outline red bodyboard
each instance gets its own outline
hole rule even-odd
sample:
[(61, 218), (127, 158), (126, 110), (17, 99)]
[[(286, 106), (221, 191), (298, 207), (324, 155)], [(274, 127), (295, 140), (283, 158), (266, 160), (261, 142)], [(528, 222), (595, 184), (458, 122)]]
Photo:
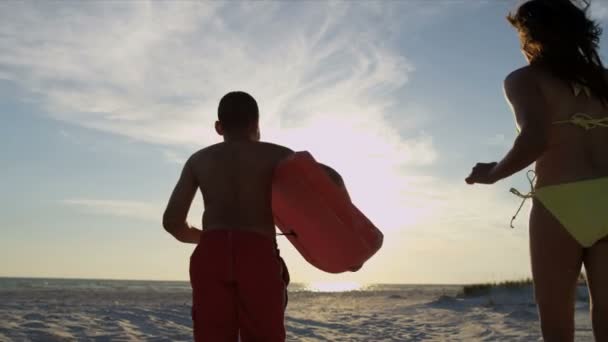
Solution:
[(315, 267), (330, 273), (338, 273), (357, 270), (380, 249), (383, 241), (383, 235), (364, 214), (353, 205), (344, 192), (330, 178), (325, 171), (308, 152), (297, 152), (276, 166), (272, 188), (272, 207), (275, 223), (304, 258)]

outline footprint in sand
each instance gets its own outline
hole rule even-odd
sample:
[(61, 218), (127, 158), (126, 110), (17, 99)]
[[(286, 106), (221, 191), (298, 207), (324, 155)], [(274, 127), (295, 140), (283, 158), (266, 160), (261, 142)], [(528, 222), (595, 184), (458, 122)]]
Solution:
[(21, 324), (21, 328), (22, 327), (30, 329), (45, 329), (49, 327), (44, 323), (39, 321), (34, 321), (32, 322), (28, 322)]
[(29, 321), (44, 321), (46, 317), (44, 315), (37, 313), (30, 313), (23, 316), (23, 319)]
[(73, 341), (73, 339), (69, 337), (61, 336), (50, 333), (49, 333), (42, 331), (33, 331), (27, 333), (28, 340), (35, 341), (56, 342)]
[(511, 312), (506, 315), (506, 318), (518, 320), (529, 321), (534, 320), (534, 321), (538, 319), (538, 314), (537, 316), (536, 312), (532, 312), (527, 310), (516, 310)]

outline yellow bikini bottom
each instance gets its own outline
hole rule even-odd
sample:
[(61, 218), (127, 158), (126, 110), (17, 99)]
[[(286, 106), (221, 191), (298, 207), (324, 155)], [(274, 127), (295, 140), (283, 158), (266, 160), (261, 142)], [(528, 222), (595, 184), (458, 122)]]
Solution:
[[(536, 189), (529, 194), (523, 195), (513, 188), (511, 192), (525, 199), (533, 197), (540, 201), (575, 239), (584, 247), (589, 247), (608, 235), (608, 177), (554, 185)], [(534, 180), (529, 177), (531, 184)]]
[[(523, 199), (522, 203), (511, 221), (511, 227), (513, 227), (513, 222), (526, 200), (533, 197), (540, 201), (575, 239), (584, 247), (589, 247), (608, 235), (608, 177), (561, 184), (534, 189), (534, 171), (528, 171), (528, 179), (532, 189), (530, 193), (524, 195), (512, 187), (511, 192)], [(587, 131), (596, 128), (608, 128), (608, 117), (595, 118), (585, 113), (576, 113), (567, 120), (553, 122), (553, 124), (571, 124)], [(589, 97), (591, 90), (574, 85), (575, 97), (583, 89)]]

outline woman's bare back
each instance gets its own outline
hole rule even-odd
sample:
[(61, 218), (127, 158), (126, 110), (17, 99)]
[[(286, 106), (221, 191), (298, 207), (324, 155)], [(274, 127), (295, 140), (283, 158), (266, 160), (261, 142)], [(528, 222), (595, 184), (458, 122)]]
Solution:
[(547, 115), (546, 121), (548, 136), (548, 144), (546, 150), (536, 162), (536, 170), (538, 178), (537, 187), (571, 182), (608, 176), (608, 127), (599, 126), (587, 129), (569, 122), (575, 115), (596, 119), (608, 118), (608, 105), (603, 103), (601, 99), (591, 95), (582, 87), (577, 88), (578, 95), (575, 95), (575, 85), (570, 85), (549, 73), (538, 69), (534, 73), (540, 86), (546, 104), (547, 110), (539, 115)]

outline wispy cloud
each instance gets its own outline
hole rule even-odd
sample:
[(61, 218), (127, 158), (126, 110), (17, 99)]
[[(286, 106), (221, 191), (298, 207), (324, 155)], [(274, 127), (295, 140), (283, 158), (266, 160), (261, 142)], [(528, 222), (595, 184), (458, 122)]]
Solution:
[[(90, 3), (83, 5), (46, 6), (42, 4), (2, 3), (0, 46), (3, 51), (0, 61), (0, 69), (4, 75), (41, 97), (44, 106), (57, 118), (155, 143), (174, 144), (211, 142), (213, 134), (210, 125), (219, 97), (234, 88), (249, 90), (260, 100), (266, 124), (272, 129), (296, 124), (311, 115), (337, 116), (348, 122), (350, 117), (382, 120), (382, 110), (391, 100), (386, 95), (404, 85), (412, 68), (405, 58), (382, 43), (382, 37), (390, 23), (381, 30), (368, 25), (373, 18), (385, 16), (371, 5), (352, 6), (342, 3), (292, 4), (288, 7), (278, 3), (233, 4), (209, 3), (159, 3), (142, 1), (126, 3)], [(407, 6), (403, 10), (414, 10), (419, 6)]]
[[(415, 68), (397, 48), (389, 44), (392, 33), (440, 13), (445, 4), (397, 3), (380, 6), (374, 3), (320, 2), (308, 3), (165, 3), (139, 1), (135, 2), (64, 3), (60, 4), (5, 2), (0, 7), (0, 73), (37, 97), (42, 107), (55, 118), (84, 126), (166, 146), (198, 146), (216, 141), (212, 126), (218, 100), (226, 92), (236, 89), (248, 90), (260, 101), (263, 134), (266, 139), (313, 152), (318, 157), (344, 171), (353, 184), (368, 184), (371, 165), (377, 177), (393, 179), (400, 184), (391, 187), (396, 196), (405, 183), (399, 180), (404, 166), (431, 165), (438, 156), (432, 137), (418, 132), (416, 127), (411, 127), (411, 138), (404, 139), (388, 117), (407, 118), (408, 112), (389, 112)], [(164, 153), (167, 158), (175, 160), (173, 153)]]
[(509, 147), (512, 143), (512, 141), (508, 140), (504, 134), (496, 134), (486, 140), (486, 144), (490, 146), (497, 147)]
[[(309, 150), (321, 161), (329, 163), (342, 173), (358, 205), (385, 226), (395, 228), (403, 224), (397, 214), (414, 207), (421, 212), (430, 210), (436, 202), (433, 192), (444, 185), (432, 177), (420, 175), (416, 168), (433, 164), (440, 156), (431, 135), (425, 134), (416, 105), (395, 106), (416, 67), (393, 42), (395, 36), (429, 24), (452, 8), (472, 3), (463, 1), (413, 2), (297, 2), (283, 3), (157, 2), (138, 1), (134, 2), (98, 2), (57, 4), (5, 2), (0, 5), (0, 74), (37, 97), (40, 104), (50, 115), (60, 120), (160, 145), (166, 160), (181, 160), (172, 148), (191, 148), (217, 141), (212, 126), (218, 100), (226, 92), (236, 89), (249, 91), (260, 101), (263, 138), (301, 150)], [(144, 218), (153, 213), (151, 207), (135, 202), (79, 200), (69, 204), (116, 214)], [(397, 124), (411, 117), (409, 127)]]
[(63, 200), (62, 203), (76, 208), (87, 213), (118, 217), (138, 220), (158, 223), (161, 222), (160, 216), (162, 212), (162, 206), (140, 201), (125, 200), (105, 199), (88, 199), (80, 198), (78, 199), (71, 199)]
[(596, 0), (591, 2), (590, 11), (591, 16), (595, 19), (604, 22), (608, 21), (608, 3), (607, 3), (603, 0)]
[(180, 153), (174, 150), (170, 149), (162, 149), (161, 152), (166, 162), (182, 165), (183, 165), (189, 156), (190, 155), (188, 155), (184, 153)]
[[(136, 220), (152, 223), (156, 226), (160, 225), (165, 204), (147, 201), (137, 200), (127, 200), (91, 198), (74, 198), (60, 201), (63, 204), (69, 206), (83, 213)], [(203, 208), (201, 194), (197, 194), (193, 203), (192, 209), (188, 217), (189, 222), (200, 227), (200, 214)]]

